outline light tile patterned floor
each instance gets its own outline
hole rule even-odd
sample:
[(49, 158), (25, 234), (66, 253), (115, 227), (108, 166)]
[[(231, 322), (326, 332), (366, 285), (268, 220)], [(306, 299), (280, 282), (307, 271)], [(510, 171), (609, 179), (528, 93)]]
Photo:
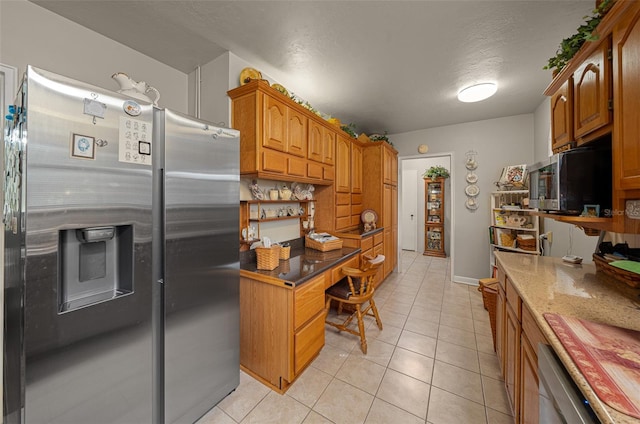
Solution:
[(491, 424), (514, 423), (493, 347), (488, 315), (483, 308), (481, 295), (475, 287), (450, 282), (448, 259), (426, 257), (418, 253), (405, 251), (402, 255), (404, 273), (393, 273), (374, 295), (385, 328), (379, 331), (373, 319), (367, 318), (368, 355), (362, 355), (357, 337), (326, 326), (326, 345), (311, 365), (284, 395), (280, 395), (242, 372), (239, 388), (200, 420), (197, 424), (259, 423), (296, 424), (300, 423), (371, 424), (427, 423), (434, 424)]

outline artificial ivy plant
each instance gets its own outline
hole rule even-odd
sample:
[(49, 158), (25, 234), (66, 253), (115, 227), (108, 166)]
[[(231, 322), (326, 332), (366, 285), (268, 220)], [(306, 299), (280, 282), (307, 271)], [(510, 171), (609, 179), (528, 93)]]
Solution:
[(543, 69), (552, 69), (556, 73), (561, 71), (579, 50), (585, 41), (597, 41), (600, 37), (595, 31), (598, 25), (601, 21), (603, 17), (613, 4), (613, 0), (605, 0), (593, 10), (591, 16), (588, 15), (584, 17), (585, 23), (578, 27), (577, 33), (563, 40), (558, 48), (555, 56), (550, 58), (547, 64)]

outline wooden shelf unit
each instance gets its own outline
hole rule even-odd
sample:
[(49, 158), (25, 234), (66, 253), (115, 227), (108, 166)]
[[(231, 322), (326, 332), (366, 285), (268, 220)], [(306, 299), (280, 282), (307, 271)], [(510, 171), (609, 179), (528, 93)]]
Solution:
[(444, 222), (445, 200), (445, 179), (440, 177), (433, 179), (427, 178), (424, 180), (425, 184), (425, 249), (423, 254), (427, 256), (446, 257), (445, 246), (445, 233)]
[[(301, 238), (309, 229), (303, 228), (303, 221), (308, 220), (314, 216), (310, 214), (310, 204), (315, 202), (315, 200), (298, 200), (292, 199), (290, 200), (246, 200), (240, 201), (240, 233), (242, 236), (242, 229), (253, 226), (252, 222), (256, 224), (256, 237), (252, 240), (246, 241), (241, 239), (241, 243), (250, 243), (261, 239), (260, 230), (260, 223), (290, 220), (299, 220)], [(293, 215), (270, 217), (262, 217), (262, 211), (265, 209), (263, 205), (295, 205), (296, 211), (298, 211), (298, 215)], [(300, 214), (298, 210), (302, 208), (304, 213)]]

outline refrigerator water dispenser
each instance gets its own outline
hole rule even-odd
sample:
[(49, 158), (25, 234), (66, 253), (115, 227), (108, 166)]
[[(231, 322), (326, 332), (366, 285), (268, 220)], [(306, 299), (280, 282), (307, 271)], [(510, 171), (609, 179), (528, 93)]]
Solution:
[(60, 313), (67, 312), (101, 302), (119, 297), (133, 292), (133, 225), (124, 225), (62, 230), (59, 235), (60, 245), (59, 308)]

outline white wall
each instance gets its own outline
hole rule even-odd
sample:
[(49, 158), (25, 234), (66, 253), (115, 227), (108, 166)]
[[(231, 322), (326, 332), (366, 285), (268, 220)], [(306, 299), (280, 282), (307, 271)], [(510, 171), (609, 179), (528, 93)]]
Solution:
[[(542, 221), (542, 226), (541, 233), (552, 232), (552, 243), (543, 240), (544, 254), (546, 256), (561, 257), (567, 254), (573, 254), (583, 257), (583, 262), (592, 262), (592, 254), (594, 253), (598, 238), (597, 236), (588, 236), (580, 229), (574, 225), (544, 218)], [(535, 162), (548, 158), (551, 153), (550, 148), (550, 102), (548, 98), (536, 109), (534, 116), (534, 142)]]
[(16, 0), (8, 1), (0, 0), (0, 63), (17, 67), (20, 75), (24, 73), (27, 65), (31, 65), (115, 91), (120, 87), (110, 77), (117, 72), (124, 72), (137, 81), (143, 80), (161, 92), (160, 106), (170, 108), (186, 114), (188, 109), (187, 75), (121, 44), (25, 0)]
[[(451, 167), (451, 159), (449, 155), (443, 156), (422, 155), (425, 157), (415, 157), (399, 158), (399, 174), (402, 179), (402, 171), (411, 170), (417, 170), (417, 193), (414, 193), (417, 199), (417, 211), (416, 220), (418, 224), (415, 236), (417, 239), (417, 252), (424, 252), (425, 230), (425, 212), (424, 207), (425, 205), (424, 180), (422, 176), (427, 169), (433, 166), (442, 166), (450, 171)], [(447, 179), (445, 183), (445, 214), (444, 218), (445, 238), (445, 250), (448, 256), (451, 252), (451, 187), (450, 183), (451, 179)], [(402, 229), (404, 225), (415, 225), (406, 219), (406, 214), (402, 213), (402, 200), (400, 197), (403, 193), (402, 186), (405, 182), (403, 178), (400, 183), (398, 204), (400, 208), (398, 215), (399, 219), (399, 236), (403, 233)], [(402, 246), (401, 240), (398, 247)]]
[[(451, 194), (456, 206), (452, 219), (454, 239), (453, 277), (454, 281), (474, 283), (480, 278), (488, 277), (489, 252), (488, 227), (490, 223), (490, 210), (489, 193), (497, 188), (494, 183), (499, 179), (502, 168), (509, 165), (533, 162), (533, 146), (534, 120), (533, 113), (515, 116), (467, 123), (392, 135), (388, 136), (401, 156), (413, 156), (419, 144), (428, 144), (430, 154), (453, 152), (454, 161), (451, 166)], [(466, 196), (464, 191), (466, 185), (465, 151), (474, 150), (479, 153), (477, 157), (478, 167), (475, 172), (478, 176), (478, 185), (480, 189), (478, 210), (471, 211), (464, 207)]]

